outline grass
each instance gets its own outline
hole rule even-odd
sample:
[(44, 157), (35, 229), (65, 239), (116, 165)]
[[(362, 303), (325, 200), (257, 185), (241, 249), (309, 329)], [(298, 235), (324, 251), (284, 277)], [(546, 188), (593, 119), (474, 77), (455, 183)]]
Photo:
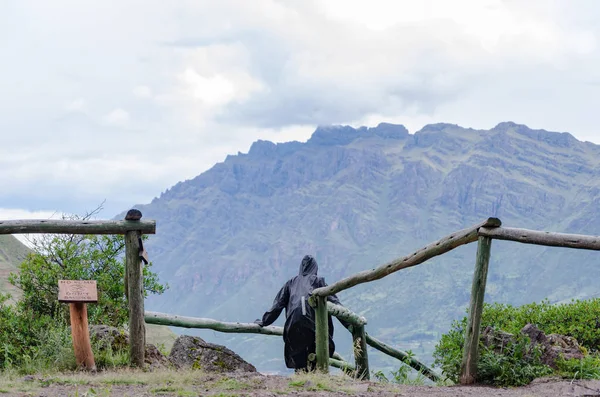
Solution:
[(164, 386), (162, 387), (150, 388), (150, 393), (157, 395), (174, 395), (180, 397), (189, 397), (198, 395), (197, 393), (191, 390), (184, 388), (176, 386)]
[(242, 382), (236, 379), (228, 378), (224, 378), (215, 383), (215, 385), (217, 388), (225, 390), (243, 390), (247, 389), (251, 387), (249, 384)]
[(344, 376), (333, 376), (316, 373), (304, 373), (302, 374), (295, 374), (290, 377), (287, 390), (281, 390), (285, 392), (311, 391), (316, 392), (324, 391), (329, 392), (340, 391), (350, 394), (363, 393), (370, 389), (375, 389), (393, 391), (398, 390), (396, 385), (377, 383), (379, 384), (356, 381)]
[(105, 396), (128, 395), (132, 397), (144, 395), (188, 397), (201, 395), (230, 397), (239, 396), (258, 391), (280, 395), (295, 394), (299, 392), (342, 392), (353, 395), (375, 390), (396, 391), (396, 385), (390, 385), (355, 381), (345, 376), (332, 376), (314, 373), (293, 375), (289, 377), (273, 376), (266, 376), (258, 374), (223, 374), (207, 373), (197, 370), (173, 370), (167, 369), (148, 372), (132, 369), (122, 369), (100, 372), (95, 374), (79, 372), (65, 373), (42, 373), (26, 377), (15, 371), (6, 371), (0, 375), (0, 393), (21, 393), (33, 395), (43, 394), (51, 396), (65, 395), (70, 396)]

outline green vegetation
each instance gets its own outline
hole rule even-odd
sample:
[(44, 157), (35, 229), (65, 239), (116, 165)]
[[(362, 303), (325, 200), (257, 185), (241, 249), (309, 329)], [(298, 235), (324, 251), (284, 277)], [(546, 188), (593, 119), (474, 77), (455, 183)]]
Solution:
[(65, 395), (95, 396), (122, 395), (162, 395), (186, 397), (191, 396), (239, 396), (261, 394), (293, 395), (326, 392), (339, 392), (354, 395), (380, 391), (387, 395), (398, 394), (397, 385), (392, 384), (357, 382), (347, 376), (331, 376), (313, 373), (298, 374), (291, 377), (275, 376), (266, 377), (255, 374), (224, 374), (206, 373), (198, 370), (166, 369), (149, 372), (137, 369), (124, 368), (113, 371), (94, 374), (84, 373), (68, 373), (56, 375), (40, 373), (34, 377), (26, 378), (14, 371), (6, 371), (0, 379), (0, 393), (26, 392), (35, 395), (43, 394), (56, 395), (48, 392), (56, 387)]
[[(18, 267), (18, 272), (9, 274), (9, 282), (20, 290), (20, 298), (13, 303), (10, 295), (0, 293), (0, 370), (16, 369), (21, 373), (32, 373), (46, 369), (64, 370), (75, 369), (75, 364), (69, 325), (69, 306), (58, 302), (58, 279), (73, 279), (96, 280), (98, 289), (98, 303), (88, 305), (88, 316), (90, 324), (103, 324), (121, 328), (127, 323), (128, 311), (124, 290), (124, 240), (122, 236), (70, 235), (48, 235), (33, 241), (33, 251), (27, 255)], [(98, 368), (106, 368), (124, 366), (128, 362), (126, 352), (103, 350), (93, 346)], [(151, 264), (144, 266), (144, 294), (161, 294), (167, 287), (159, 283), (156, 274), (150, 271)], [(72, 216), (68, 219), (88, 219), (95, 211), (83, 217)]]
[(575, 379), (600, 379), (600, 357), (596, 354), (591, 354), (586, 356), (581, 360), (558, 360), (558, 373), (564, 378)]
[[(478, 364), (478, 382), (501, 386), (517, 386), (527, 384), (537, 377), (553, 374), (567, 378), (586, 379), (600, 379), (600, 357), (598, 353), (600, 346), (600, 298), (590, 300), (574, 300), (569, 303), (553, 305), (546, 300), (517, 307), (504, 304), (484, 304), (481, 327), (482, 331), (487, 326), (513, 334), (516, 338), (504, 348), (501, 353), (496, 352), (480, 343), (480, 358)], [(558, 370), (554, 371), (540, 361), (541, 352), (538, 346), (532, 346), (528, 337), (518, 332), (528, 323), (534, 324), (546, 334), (558, 334), (573, 337), (578, 341), (585, 356), (582, 360), (561, 360), (557, 362)], [(454, 322), (449, 332), (443, 335), (434, 351), (435, 363), (451, 381), (458, 382), (462, 357), (462, 350), (467, 319), (465, 316), (462, 320)]]
[[(410, 365), (410, 360), (415, 354), (410, 350), (406, 350), (407, 356), (403, 361), (403, 362), (397, 370), (390, 372), (390, 377), (386, 376), (382, 371), (372, 371), (373, 378), (381, 382), (388, 383), (416, 385), (424, 385), (427, 379), (428, 378), (419, 371), (415, 371)], [(416, 372), (416, 376), (412, 374)]]

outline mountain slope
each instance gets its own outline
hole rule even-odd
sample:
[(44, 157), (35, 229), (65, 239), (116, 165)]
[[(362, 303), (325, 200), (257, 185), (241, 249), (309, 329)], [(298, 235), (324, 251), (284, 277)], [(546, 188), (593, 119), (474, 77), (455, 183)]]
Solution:
[(10, 235), (0, 235), (0, 293), (10, 293), (15, 297), (20, 296), (20, 291), (8, 282), (8, 277), (11, 272), (17, 272), (17, 267), (25, 258), (30, 251), (30, 250), (17, 239)]
[[(280, 286), (296, 273), (299, 261), (306, 252), (317, 256), (321, 273), (329, 283), (408, 253), (447, 234), (493, 215), (501, 218), (505, 225), (555, 231), (600, 234), (600, 146), (577, 141), (572, 135), (530, 129), (514, 123), (502, 123), (490, 130), (480, 131), (447, 124), (428, 125), (412, 136), (402, 125), (380, 124), (377, 128), (319, 127), (307, 143), (292, 142), (280, 144), (262, 141), (254, 142), (248, 153), (232, 156), (192, 180), (178, 183), (147, 205), (140, 206), (145, 218), (157, 220), (157, 235), (150, 237), (147, 247), (160, 277), (173, 287), (165, 295), (148, 299), (147, 309), (234, 321), (252, 321), (267, 310)], [(427, 360), (439, 333), (447, 330), (452, 320), (463, 315), (468, 301), (476, 247), (470, 244), (420, 266), (340, 293), (341, 302), (368, 318), (368, 333), (403, 348), (410, 348)], [(520, 303), (547, 298), (558, 300), (598, 293), (592, 280), (599, 275), (596, 253), (494, 242), (486, 300)], [(251, 338), (198, 332), (233, 347), (263, 370), (282, 370), (281, 341), (261, 336)], [(350, 354), (349, 337), (339, 326), (335, 337), (343, 354)], [(375, 353), (379, 366), (391, 363)]]

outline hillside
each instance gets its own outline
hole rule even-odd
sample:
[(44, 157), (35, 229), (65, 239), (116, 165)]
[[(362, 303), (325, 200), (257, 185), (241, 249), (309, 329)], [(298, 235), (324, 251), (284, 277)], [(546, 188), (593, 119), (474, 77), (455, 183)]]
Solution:
[[(401, 125), (381, 124), (375, 128), (319, 127), (306, 143), (292, 142), (279, 144), (263, 141), (254, 142), (248, 153), (232, 156), (191, 180), (178, 183), (146, 205), (139, 206), (146, 219), (157, 219), (157, 233), (146, 246), (161, 280), (168, 281), (172, 288), (164, 295), (147, 300), (146, 308), (152, 310), (233, 321), (254, 321), (268, 308), (281, 285), (297, 272), (299, 262), (306, 252), (317, 256), (321, 274), (330, 282), (405, 254), (447, 234), (491, 216), (497, 216), (508, 226), (600, 235), (600, 146), (581, 142), (569, 134), (536, 130), (506, 121), (489, 130), (472, 130), (449, 124), (429, 125), (412, 135)], [(429, 361), (433, 345), (454, 319), (463, 316), (468, 302), (476, 248), (472, 245), (381, 280), (340, 293), (341, 302), (368, 318), (367, 332), (385, 341), (408, 350)], [(553, 301), (599, 294), (595, 281), (600, 274), (597, 253), (494, 242), (486, 300), (521, 303), (548, 298)], [(231, 336), (199, 330), (208, 340), (226, 344), (265, 371), (283, 370), (280, 338)], [(335, 335), (341, 355), (350, 356), (350, 338), (338, 324)], [(374, 367), (397, 365), (373, 351)]]
[(0, 292), (5, 293), (9, 292), (15, 297), (19, 297), (19, 290), (13, 286), (8, 281), (8, 277), (11, 272), (17, 272), (17, 267), (30, 251), (30, 250), (17, 239), (10, 235), (0, 235)]

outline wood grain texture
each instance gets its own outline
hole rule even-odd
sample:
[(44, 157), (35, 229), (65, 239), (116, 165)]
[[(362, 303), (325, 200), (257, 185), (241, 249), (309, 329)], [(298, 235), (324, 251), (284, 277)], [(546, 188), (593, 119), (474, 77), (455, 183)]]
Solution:
[(142, 265), (139, 255), (139, 239), (140, 233), (137, 231), (130, 231), (125, 235), (126, 255), (126, 269), (127, 279), (126, 283), (129, 308), (130, 359), (131, 365), (140, 367), (144, 367), (145, 349), (146, 342), (145, 333), (144, 308)]
[(504, 227), (496, 228), (484, 228), (479, 229), (479, 235), (496, 239), (514, 241), (527, 244), (572, 248), (579, 249), (600, 250), (600, 236), (559, 233), (532, 230), (517, 228), (508, 228)]
[(357, 314), (351, 311), (345, 307), (331, 303), (332, 302), (327, 302), (327, 309), (329, 314), (338, 318), (339, 319), (344, 320), (354, 325), (360, 326), (364, 326), (368, 322), (364, 317)]
[(316, 340), (317, 370), (324, 373), (329, 373), (329, 348), (328, 315), (326, 297), (316, 297), (315, 318)]
[(467, 326), (465, 332), (465, 340), (461, 365), (461, 369), (460, 384), (472, 384), (476, 382), (477, 372), (478, 352), (480, 329), (481, 318), (483, 307), (491, 249), (492, 238), (480, 236), (476, 256), (476, 261), (472, 284), (472, 288), (468, 315)]
[(355, 359), (356, 377), (363, 380), (370, 380), (370, 375), (369, 364), (367, 347), (365, 331), (364, 325), (359, 326), (353, 326), (352, 332), (353, 342), (353, 347)]
[(71, 332), (75, 357), (78, 368), (91, 371), (95, 371), (96, 367), (90, 341), (87, 310), (87, 305), (82, 302), (69, 303), (70, 310)]
[(128, 221), (88, 220), (84, 221), (70, 220), (0, 220), (0, 234), (27, 234), (48, 233), (71, 234), (101, 234), (105, 235), (114, 234), (124, 234), (128, 231), (137, 230), (145, 234), (156, 234), (156, 221), (152, 220), (138, 221)]
[(262, 327), (253, 323), (223, 322), (212, 319), (204, 318), (189, 317), (157, 312), (145, 312), (145, 323), (190, 328), (211, 329), (217, 331), (227, 333), (251, 333), (283, 336), (283, 327), (273, 326)]

